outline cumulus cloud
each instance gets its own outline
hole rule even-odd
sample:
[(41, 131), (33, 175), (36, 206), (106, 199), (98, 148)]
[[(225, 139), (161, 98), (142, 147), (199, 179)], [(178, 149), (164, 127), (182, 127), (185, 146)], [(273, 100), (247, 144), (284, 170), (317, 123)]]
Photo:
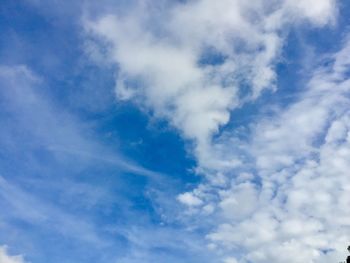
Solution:
[(121, 99), (134, 101), (150, 110), (158, 117), (165, 118), (182, 133), (185, 138), (193, 140), (195, 146), (194, 150), (201, 167), (214, 167), (232, 165), (232, 162), (223, 162), (212, 157), (211, 136), (219, 131), (220, 127), (228, 123), (230, 118), (230, 111), (258, 97), (263, 90), (275, 90), (275, 74), (274, 67), (283, 43), (283, 32), (289, 24), (307, 22), (317, 26), (322, 26), (333, 21), (336, 13), (335, 2), (331, 0), (313, 1), (235, 1), (227, 0), (216, 2), (205, 0), (174, 3), (160, 1), (158, 5), (151, 1), (141, 1), (128, 11), (120, 15), (107, 14), (95, 20), (85, 20), (85, 27), (87, 31), (101, 40), (105, 46), (104, 51), (107, 60), (117, 65), (119, 70), (116, 79), (116, 95)]
[(8, 254), (7, 247), (5, 246), (0, 246), (0, 263), (23, 263), (25, 262), (22, 256), (20, 255), (13, 256)]
[[(349, 55), (350, 43), (348, 40), (342, 50), (334, 55), (332, 65), (321, 67), (314, 72), (305, 92), (296, 103), (267, 120), (262, 119), (255, 124), (250, 140), (245, 146), (248, 155), (255, 160), (254, 168), (256, 177), (243, 183), (234, 178), (226, 190), (221, 192), (218, 205), (221, 215), (221, 225), (207, 237), (214, 243), (224, 247), (233, 254), (244, 251), (243, 256), (237, 256), (238, 262), (337, 262), (345, 258), (344, 246), (349, 243), (350, 229), (350, 214), (347, 208), (350, 204), (349, 186), (349, 177), (350, 163), (348, 159), (350, 149), (349, 102), (350, 83), (348, 72), (350, 64)], [(245, 198), (240, 202), (244, 207), (237, 205), (223, 205), (237, 202), (241, 193), (241, 186), (254, 184), (258, 191), (244, 190)], [(247, 210), (246, 216), (240, 216)], [(250, 211), (251, 203), (255, 204)], [(253, 165), (246, 163), (246, 167)]]
[(336, 2), (331, 0), (313, 1), (219, 1), (200, 0), (169, 4), (165, 2), (158, 6), (145, 1), (123, 15), (107, 15), (95, 20), (85, 22), (86, 30), (101, 40), (107, 50), (105, 56), (118, 66), (116, 92), (118, 98), (133, 101), (153, 112), (157, 117), (165, 118), (195, 145), (193, 151), (198, 161), (198, 170), (205, 174), (207, 179), (193, 191), (179, 196), (179, 201), (197, 209), (203, 217), (211, 216), (215, 222), (207, 236), (211, 248), (217, 249), (223, 262), (336, 262), (343, 258), (344, 244), (350, 241), (350, 215), (346, 208), (350, 205), (348, 174), (350, 163), (347, 159), (350, 150), (349, 137), (349, 82), (348, 78), (350, 41), (346, 43), (343, 49), (331, 57), (332, 63), (315, 70), (305, 90), (294, 104), (252, 124), (249, 140), (243, 140), (233, 132), (219, 133), (220, 128), (229, 122), (230, 114), (233, 110), (257, 99), (263, 91), (276, 89), (274, 68), (282, 49), (286, 30), (292, 25), (324, 26), (334, 23), (337, 11)]
[(187, 192), (187, 193), (182, 194), (178, 196), (178, 200), (183, 203), (189, 206), (197, 206), (202, 204), (203, 202), (197, 197), (192, 193)]

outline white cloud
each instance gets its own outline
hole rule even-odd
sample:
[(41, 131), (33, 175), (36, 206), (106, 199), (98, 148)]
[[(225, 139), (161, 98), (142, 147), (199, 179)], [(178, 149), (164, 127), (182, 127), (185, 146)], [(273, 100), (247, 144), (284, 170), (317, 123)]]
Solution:
[[(247, 179), (251, 183), (256, 182), (258, 190), (255, 208), (237, 222), (242, 209), (240, 206), (225, 206), (221, 204), (240, 194), (238, 181), (233, 178), (232, 186), (228, 186), (227, 195), (220, 196), (221, 200), (218, 204), (223, 214), (220, 227), (207, 236), (209, 240), (233, 254), (244, 251), (242, 256), (236, 256), (239, 262), (307, 262), (336, 262), (345, 259), (345, 247), (350, 241), (350, 212), (346, 208), (350, 206), (349, 180), (350, 163), (348, 159), (350, 152), (350, 113), (349, 108), (350, 80), (348, 75), (349, 63), (348, 53), (350, 42), (347, 42), (342, 50), (333, 56), (335, 65), (316, 69), (305, 92), (298, 101), (275, 116), (260, 120), (253, 129), (251, 141), (244, 146), (247, 154), (256, 160), (256, 179)], [(245, 203), (252, 199), (250, 191), (245, 191)], [(242, 167), (251, 166), (251, 163), (243, 163)], [(232, 214), (231, 219), (226, 213)]]
[[(102, 39), (108, 48), (107, 56), (119, 67), (116, 90), (118, 98), (134, 101), (152, 111), (157, 117), (165, 118), (183, 134), (184, 138), (194, 141), (194, 154), (198, 161), (198, 170), (206, 175), (206, 180), (192, 192), (180, 195), (178, 199), (189, 206), (204, 209), (197, 215), (214, 218), (213, 229), (207, 236), (211, 248), (217, 248), (222, 260), (228, 262), (337, 262), (344, 257), (344, 244), (349, 243), (350, 229), (350, 212), (346, 209), (350, 204), (348, 171), (350, 164), (346, 157), (350, 154), (349, 99), (349, 83), (348, 76), (350, 43), (346, 43), (343, 50), (333, 56), (334, 64), (316, 69), (306, 89), (299, 99), (289, 107), (252, 125), (249, 140), (245, 141), (227, 131), (213, 139), (221, 127), (229, 122), (231, 111), (247, 102), (252, 102), (265, 90), (274, 90), (275, 71), (274, 67), (284, 42), (283, 32), (291, 25), (307, 22), (315, 26), (322, 26), (334, 23), (337, 11), (335, 1), (219, 1), (201, 0), (155, 7), (148, 2), (133, 9), (127, 15), (119, 16), (110, 15), (86, 23), (87, 30)], [(214, 64), (205, 62), (208, 53), (217, 58)]]
[[(132, 99), (153, 112), (156, 116), (168, 119), (185, 137), (194, 141), (196, 155), (200, 166), (209, 168), (232, 165), (231, 161), (223, 162), (212, 155), (211, 136), (218, 132), (219, 128), (228, 123), (231, 110), (258, 97), (264, 89), (274, 90), (275, 71), (274, 66), (283, 45), (283, 37), (280, 33), (288, 24), (301, 22), (306, 20), (316, 25), (324, 25), (333, 20), (336, 12), (335, 2), (331, 0), (323, 0), (317, 3), (301, 1), (236, 1), (226, 0), (217, 2), (202, 0), (182, 3), (170, 3), (163, 1), (158, 5), (150, 1), (142, 1), (123, 15), (106, 15), (95, 21), (86, 20), (85, 25), (87, 31), (103, 40), (107, 48), (106, 59), (118, 65), (119, 71), (116, 78), (116, 94), (121, 99)], [(206, 59), (215, 61), (210, 63)]]
[(184, 204), (188, 205), (189, 206), (197, 206), (202, 204), (203, 202), (197, 197), (192, 193), (186, 192), (188, 193), (184, 193), (178, 196), (178, 200)]
[(5, 246), (0, 246), (0, 263), (24, 263), (25, 261), (24, 262), (23, 256), (19, 255), (13, 256), (8, 254), (7, 247)]
[(310, 20), (313, 24), (323, 25), (330, 22), (335, 22), (335, 15), (337, 14), (336, 1), (322, 0), (287, 0), (287, 5), (293, 15), (300, 15)]

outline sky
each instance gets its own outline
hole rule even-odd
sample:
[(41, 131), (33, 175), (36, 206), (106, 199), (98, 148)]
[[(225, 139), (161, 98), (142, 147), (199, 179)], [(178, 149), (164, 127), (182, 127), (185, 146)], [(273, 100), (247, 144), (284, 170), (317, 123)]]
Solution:
[(337, 263), (347, 258), (346, 248), (350, 243), (350, 3), (345, 0), (128, 0), (70, 0), (0, 0), (0, 263), (271, 263)]

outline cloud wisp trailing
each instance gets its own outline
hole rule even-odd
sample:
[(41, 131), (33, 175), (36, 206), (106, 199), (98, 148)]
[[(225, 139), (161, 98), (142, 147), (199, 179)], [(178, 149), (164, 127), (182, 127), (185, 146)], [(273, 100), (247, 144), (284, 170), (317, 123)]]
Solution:
[[(111, 189), (108, 184), (102, 183), (98, 185), (89, 181), (90, 177), (85, 172), (95, 168), (106, 180), (115, 181), (122, 185), (124, 178), (120, 175), (130, 174), (134, 177), (142, 178), (150, 182), (165, 183), (166, 180), (162, 174), (147, 169), (123, 157), (116, 149), (99, 142), (83, 122), (65, 109), (60, 109), (51, 101), (49, 96), (45, 96), (45, 80), (33, 73), (27, 66), (0, 66), (0, 104), (3, 110), (0, 120), (2, 128), (0, 132), (0, 141), (2, 161), (0, 180), (0, 203), (3, 210), (0, 214), (1, 242), (19, 250), (40, 262), (46, 262), (44, 253), (35, 250), (46, 249), (52, 253), (56, 248), (50, 246), (50, 242), (45, 242), (45, 233), (58, 239), (65, 239), (58, 244), (63, 247), (66, 243), (70, 246), (80, 244), (82, 250), (85, 246), (107, 251), (100, 261), (104, 262), (115, 257), (114, 248), (112, 254), (108, 249), (113, 246), (119, 246), (114, 235), (110, 235), (107, 222), (102, 229), (96, 221), (95, 212), (100, 209), (105, 209), (109, 206), (119, 206), (118, 216), (123, 217), (127, 213), (132, 214), (128, 198), (119, 194), (115, 188)], [(0, 256), (0, 262), (21, 262), (19, 257), (6, 256), (6, 251), (2, 248)], [(72, 253), (70, 257), (84, 258), (93, 257)], [(30, 242), (40, 235), (44, 240)], [(57, 256), (52, 256), (52, 261), (57, 260)], [(16, 233), (22, 233), (19, 239)]]
[[(50, 103), (49, 98), (44, 95), (44, 80), (32, 72), (28, 67), (23, 65), (14, 67), (4, 66), (0, 66), (0, 82), (2, 85), (0, 92), (3, 98), (2, 103), (10, 115), (17, 117), (17, 124), (8, 124), (7, 130), (3, 130), (3, 136), (8, 142), (18, 140), (18, 138), (8, 138), (10, 129), (15, 130), (20, 126), (27, 131), (28, 136), (32, 136), (34, 138), (25, 142), (25, 146), (32, 148), (41, 146), (53, 153), (69, 154), (84, 159), (90, 159), (115, 165), (120, 170), (152, 178), (158, 178), (162, 175), (149, 170), (127, 159), (117, 152), (110, 150), (106, 146), (101, 144), (96, 140), (89, 138), (89, 133), (85, 132), (84, 126), (76, 117), (69, 113), (59, 109)], [(1, 143), (5, 144), (6, 140), (4, 139)], [(28, 141), (32, 142), (29, 145)]]

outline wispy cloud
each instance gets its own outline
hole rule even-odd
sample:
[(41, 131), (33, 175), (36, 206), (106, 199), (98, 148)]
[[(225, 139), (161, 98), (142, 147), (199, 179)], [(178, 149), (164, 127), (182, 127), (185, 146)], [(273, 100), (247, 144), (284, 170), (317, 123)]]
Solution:
[[(48, 96), (45, 96), (45, 85), (44, 80), (37, 76), (25, 66), (18, 66), (12, 67), (2, 66), (0, 69), (0, 75), (2, 86), (0, 91), (3, 97), (2, 104), (10, 117), (7, 121), (4, 117), (3, 122), (7, 122), (8, 128), (3, 131), (3, 138), (2, 143), (11, 147), (8, 143), (13, 142), (12, 149), (6, 149), (10, 151), (17, 147), (16, 143), (21, 139), (24, 147), (34, 148), (42, 147), (50, 151), (54, 154), (59, 152), (87, 159), (93, 159), (109, 163), (118, 167), (118, 169), (145, 176), (162, 176), (146, 169), (128, 160), (115, 151), (114, 152), (98, 142), (89, 132), (87, 124), (83, 124), (75, 117), (68, 112), (63, 110), (58, 110)], [(11, 129), (15, 132), (20, 129), (31, 139), (26, 141), (24, 137), (16, 137), (7, 131)], [(16, 118), (16, 123), (11, 122), (12, 118)], [(14, 136), (9, 139), (8, 136)]]
[(93, 224), (74, 215), (68, 213), (54, 205), (44, 201), (32, 194), (26, 192), (17, 186), (10, 183), (2, 177), (0, 177), (0, 194), (2, 197), (2, 203), (4, 207), (8, 207), (8, 212), (1, 215), (0, 218), (4, 221), (10, 222), (13, 220), (21, 220), (41, 227), (51, 231), (56, 231), (64, 236), (72, 237), (85, 242), (92, 242), (96, 247), (103, 246), (104, 241), (98, 237), (97, 230)]
[[(45, 91), (45, 80), (36, 75), (25, 66), (16, 66), (12, 67), (2, 66), (0, 70), (1, 96), (0, 102), (3, 112), (0, 121), (2, 126), (0, 144), (3, 158), (0, 177), (0, 188), (1, 204), (3, 211), (0, 215), (0, 227), (2, 231), (1, 242), (10, 241), (6, 236), (14, 235), (10, 242), (17, 240), (16, 246), (25, 250), (30, 256), (38, 259), (43, 257), (43, 253), (36, 255), (38, 243), (33, 248), (28, 244), (24, 244), (15, 238), (14, 232), (26, 230), (21, 240), (31, 240), (40, 233), (50, 233), (54, 236), (69, 240), (73, 245), (77, 243), (103, 251), (109, 251), (112, 246), (121, 247), (119, 239), (127, 239), (121, 231), (110, 233), (108, 227), (118, 225), (105, 215), (107, 222), (103, 226), (99, 226), (94, 212), (119, 207), (118, 217), (124, 217), (131, 216), (134, 212), (128, 196), (128, 192), (134, 192), (134, 187), (123, 189), (124, 193), (117, 193), (125, 184), (123, 175), (130, 174), (135, 177), (141, 177), (150, 182), (167, 184), (167, 180), (164, 175), (147, 169), (122, 156), (115, 147), (110, 147), (99, 142), (86, 124), (65, 110), (59, 110)], [(79, 175), (85, 171), (95, 171), (99, 169), (110, 175), (104, 177), (106, 181), (119, 182), (113, 187), (100, 181), (96, 184), (89, 182), (90, 172), (83, 178)], [(122, 253), (105, 252), (100, 258), (101, 262), (112, 259)], [(125, 229), (142, 222), (136, 222), (130, 219), (124, 227)], [(32, 229), (40, 229), (37, 233)]]

